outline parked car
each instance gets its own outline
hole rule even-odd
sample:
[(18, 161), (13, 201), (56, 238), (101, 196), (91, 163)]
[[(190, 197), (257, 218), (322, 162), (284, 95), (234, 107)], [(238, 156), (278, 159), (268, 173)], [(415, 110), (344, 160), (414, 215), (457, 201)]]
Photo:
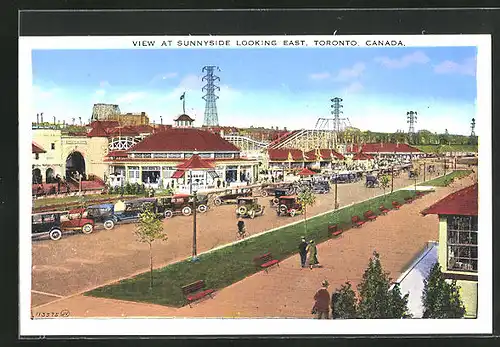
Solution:
[(296, 196), (281, 196), (279, 200), (279, 207), (277, 208), (277, 212), (278, 216), (289, 216), (293, 217), (294, 216), (298, 213), (302, 213), (302, 204), (299, 203)]
[(244, 189), (229, 189), (215, 197), (213, 201), (214, 205), (219, 206), (223, 204), (221, 203), (237, 203), (238, 198), (241, 197), (248, 197), (252, 196), (252, 190), (243, 188)]
[[(192, 214), (193, 202), (193, 197), (188, 194), (177, 194), (170, 197), (164, 197), (158, 198), (158, 212), (163, 214), (164, 218), (171, 218), (176, 215), (182, 214), (183, 215), (188, 216)], [(203, 213), (207, 212), (208, 208), (208, 195), (197, 195), (196, 204), (198, 212)]]
[(296, 182), (292, 183), (293, 184), (288, 183), (279, 185), (270, 186), (270, 185), (266, 186), (262, 186), (259, 191), (259, 192), (262, 197), (266, 197), (270, 195), (274, 195), (276, 190), (286, 190), (287, 194), (291, 194), (295, 189), (296, 185)]
[(332, 178), (331, 183), (335, 184), (336, 183), (350, 183), (358, 181), (359, 179), (356, 173), (352, 172), (342, 172), (344, 173), (339, 173), (334, 175)]
[(240, 197), (237, 202), (239, 207), (236, 210), (236, 217), (253, 218), (259, 215), (263, 215), (265, 207), (259, 204), (257, 198), (253, 197)]
[(86, 212), (87, 218), (92, 219), (96, 223), (102, 223), (105, 229), (109, 230), (113, 229), (116, 223), (118, 223), (118, 217), (115, 216), (114, 205), (110, 203), (102, 204), (89, 206), (86, 208)]
[(313, 183), (311, 188), (313, 193), (318, 194), (326, 194), (330, 192), (330, 186), (328, 182), (326, 181), (317, 181)]
[[(47, 234), (49, 238), (55, 241), (59, 240), (61, 238), (64, 231), (70, 231), (75, 230), (80, 231), (85, 234), (89, 234), (93, 232), (94, 228), (94, 224), (93, 220), (81, 217), (83, 216), (77, 217), (78, 218), (70, 217), (67, 212), (47, 212), (49, 213), (32, 214), (32, 237), (38, 237)], [(63, 215), (69, 216), (68, 217), (67, 220), (61, 221), (61, 216)]]
[(371, 175), (367, 175), (366, 178), (365, 186), (369, 188), (379, 187), (379, 182), (376, 176)]
[(273, 206), (277, 206), (279, 202), (279, 199), (281, 196), (288, 195), (288, 190), (280, 189), (276, 189), (274, 192), (274, 197), (271, 201), (271, 203)]

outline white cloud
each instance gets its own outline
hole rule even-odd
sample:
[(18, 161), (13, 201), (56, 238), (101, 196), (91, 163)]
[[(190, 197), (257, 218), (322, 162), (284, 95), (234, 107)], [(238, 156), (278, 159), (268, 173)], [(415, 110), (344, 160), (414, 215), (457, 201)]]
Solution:
[(147, 94), (144, 92), (128, 92), (117, 98), (116, 101), (117, 104), (131, 104), (131, 103), (144, 98)]
[(400, 68), (404, 68), (409, 66), (413, 64), (427, 64), (430, 60), (426, 54), (421, 51), (416, 51), (412, 53), (404, 56), (398, 59), (392, 59), (385, 56), (383, 57), (379, 57), (375, 58), (375, 61), (388, 68), (396, 69)]
[(355, 81), (351, 83), (345, 88), (344, 92), (347, 94), (355, 93), (360, 91), (363, 89), (363, 85), (359, 82), (357, 81)]
[(149, 83), (151, 84), (160, 81), (165, 80), (172, 79), (178, 76), (178, 73), (176, 72), (168, 72), (170, 73), (165, 73), (156, 75), (153, 77)]
[(111, 87), (110, 83), (107, 81), (101, 81), (99, 85), (102, 89)]
[(34, 85), (33, 88), (33, 96), (35, 100), (46, 100), (54, 97), (61, 90), (58, 88), (52, 88), (46, 89), (36, 85)]
[(347, 81), (360, 77), (364, 71), (366, 67), (364, 63), (357, 63), (355, 64), (349, 68), (341, 69), (334, 79), (337, 81)]
[(322, 80), (327, 79), (331, 77), (330, 73), (326, 72), (321, 72), (323, 73), (314, 73), (309, 75), (309, 78), (313, 80)]
[(448, 60), (444, 61), (439, 64), (434, 66), (434, 72), (438, 74), (459, 74), (471, 76), (475, 76), (476, 72), (476, 58), (467, 58), (462, 63), (458, 63), (454, 61)]
[(95, 94), (97, 96), (104, 96), (106, 94), (106, 90), (104, 89), (100, 89), (96, 91)]

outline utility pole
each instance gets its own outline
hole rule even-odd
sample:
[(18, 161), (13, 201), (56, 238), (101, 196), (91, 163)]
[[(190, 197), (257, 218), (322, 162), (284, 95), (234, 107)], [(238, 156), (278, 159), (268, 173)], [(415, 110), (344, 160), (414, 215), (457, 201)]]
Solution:
[(220, 71), (220, 68), (217, 66), (205, 66), (202, 68), (202, 72), (206, 72), (206, 75), (202, 79), (202, 81), (206, 81), (207, 85), (203, 86), (202, 91), (207, 93), (201, 98), (206, 101), (205, 108), (204, 119), (203, 126), (219, 126), (216, 101), (219, 97), (215, 93), (216, 91), (220, 91), (220, 87), (215, 84), (216, 82), (220, 81), (220, 78), (214, 74), (214, 70)]
[(417, 121), (417, 112), (415, 111), (408, 111), (407, 114), (407, 122), (409, 125), (409, 132), (408, 130), (409, 139), (412, 143), (414, 142), (413, 140), (415, 136), (415, 126), (414, 126)]
[(393, 193), (394, 185), (394, 163), (391, 167), (391, 193)]
[(339, 206), (338, 201), (338, 187), (337, 180), (335, 180), (335, 190), (334, 188), (335, 196), (335, 209), (338, 209)]

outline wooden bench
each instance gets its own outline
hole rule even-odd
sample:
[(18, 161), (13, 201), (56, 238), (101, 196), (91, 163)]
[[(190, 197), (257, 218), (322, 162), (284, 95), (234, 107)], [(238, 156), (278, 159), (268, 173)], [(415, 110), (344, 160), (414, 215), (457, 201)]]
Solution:
[(338, 226), (338, 224), (333, 224), (335, 225), (329, 225), (328, 228), (328, 232), (330, 237), (336, 237), (342, 234), (343, 233), (343, 229), (339, 229)]
[(275, 265), (279, 266), (279, 260), (275, 259), (273, 259), (271, 252), (258, 256), (253, 259), (256, 266), (261, 269), (264, 269), (267, 274), (269, 268)]
[(393, 200), (392, 205), (395, 209), (400, 209), (402, 205), (398, 204), (400, 203), (396, 201), (394, 201)]
[(377, 217), (372, 210), (369, 210), (364, 213), (364, 216), (366, 220), (374, 221)]
[(365, 222), (365, 221), (360, 219), (360, 217), (356, 215), (357, 216), (353, 216), (351, 219), (352, 222), (354, 227), (361, 227)]
[(388, 213), (390, 211), (383, 205), (382, 204), (379, 208), (380, 212), (384, 215)]
[(205, 289), (205, 283), (202, 279), (195, 282), (182, 287), (182, 291), (186, 299), (186, 300), (190, 307), (192, 302), (199, 300), (209, 295), (212, 299), (212, 293), (216, 291), (212, 289)]

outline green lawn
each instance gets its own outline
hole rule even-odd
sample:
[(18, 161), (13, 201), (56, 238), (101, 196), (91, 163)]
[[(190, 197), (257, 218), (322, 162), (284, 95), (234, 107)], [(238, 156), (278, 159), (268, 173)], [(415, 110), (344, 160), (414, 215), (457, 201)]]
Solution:
[(427, 181), (423, 184), (430, 186), (444, 187), (449, 185), (451, 183), (453, 179), (458, 178), (462, 178), (467, 176), (471, 174), (473, 170), (457, 170), (459, 171), (454, 171), (448, 174), (429, 181)]
[[(154, 271), (154, 286), (152, 291), (149, 290), (149, 272), (106, 286), (87, 292), (86, 295), (111, 298), (179, 307), (185, 305), (181, 287), (188, 284), (201, 279), (205, 280), (207, 287), (214, 289), (221, 289), (246, 277), (260, 270), (253, 263), (253, 257), (269, 252), (277, 259), (282, 260), (297, 253), (297, 248), (300, 237), (304, 235), (304, 223), (283, 227), (279, 229), (212, 252), (200, 256), (200, 262), (192, 263), (188, 260), (179, 262)], [(364, 212), (370, 209), (377, 213), (382, 202), (389, 209), (393, 200), (404, 204), (404, 198), (416, 195), (414, 190), (400, 190), (392, 193), (388, 193), (386, 197), (377, 197), (343, 209), (308, 219), (307, 224), (308, 232), (307, 239), (314, 239), (318, 244), (328, 239), (327, 227), (329, 223), (338, 225), (345, 230), (349, 229), (351, 225), (351, 217), (358, 214), (361, 218)]]
[[(476, 145), (443, 145), (442, 147), (442, 151), (449, 152), (473, 152), (477, 153), (478, 151), (478, 146)], [(437, 145), (420, 145), (415, 147), (426, 153), (435, 153), (435, 149), (439, 146)]]

